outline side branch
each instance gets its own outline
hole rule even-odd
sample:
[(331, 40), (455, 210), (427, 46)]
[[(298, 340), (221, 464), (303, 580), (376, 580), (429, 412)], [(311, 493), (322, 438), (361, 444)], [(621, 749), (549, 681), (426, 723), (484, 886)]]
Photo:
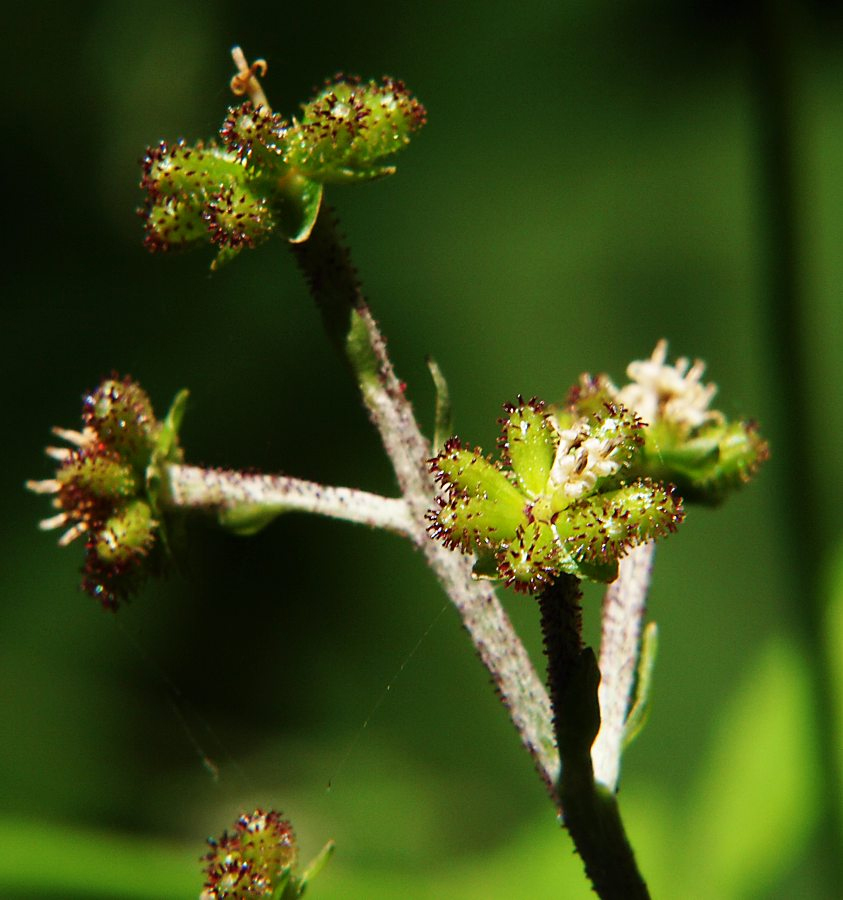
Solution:
[(601, 679), (598, 693), (601, 717), (601, 726), (592, 750), (595, 779), (613, 792), (617, 792), (626, 721), (630, 707), (641, 640), (642, 624), (645, 613), (655, 546), (652, 541), (632, 549), (619, 563), (619, 576), (608, 588), (604, 597), (602, 617), (602, 633), (599, 664)]
[(164, 470), (161, 501), (165, 507), (200, 510), (216, 513), (234, 513), (245, 509), (268, 515), (294, 511), (307, 512), (383, 529), (417, 541), (417, 532), (404, 501), (345, 487), (334, 487), (287, 476), (250, 474), (169, 463)]

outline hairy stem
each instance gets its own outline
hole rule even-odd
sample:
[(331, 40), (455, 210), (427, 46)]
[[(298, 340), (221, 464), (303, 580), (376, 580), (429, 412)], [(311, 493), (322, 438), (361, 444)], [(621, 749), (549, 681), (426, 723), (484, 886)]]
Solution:
[(602, 632), (599, 664), (601, 679), (598, 695), (600, 704), (601, 726), (592, 750), (595, 779), (611, 791), (617, 792), (627, 715), (630, 708), (652, 567), (655, 545), (649, 542), (632, 549), (620, 562), (618, 578), (608, 588), (604, 598), (602, 616)]
[(644, 900), (649, 894), (626, 836), (614, 792), (595, 782), (591, 750), (600, 725), (598, 694), (600, 675), (593, 651), (583, 646), (581, 634), (580, 585), (574, 576), (562, 575), (539, 596), (542, 631), (548, 664), (548, 681), (553, 709), (554, 727), (562, 763), (560, 787), (564, 824), (572, 838), (596, 893), (604, 900)]
[(298, 511), (316, 514), (383, 529), (412, 539), (417, 536), (405, 502), (401, 499), (389, 498), (351, 488), (328, 486), (288, 476), (251, 474), (168, 463), (164, 468), (161, 501), (163, 506), (171, 508), (194, 509), (220, 514), (231, 514), (246, 509), (268, 514)]
[(472, 561), (432, 541), (426, 533), (426, 514), (432, 506), (436, 490), (427, 462), (432, 448), (421, 432), (401, 382), (397, 379), (386, 349), (385, 341), (370, 311), (347, 250), (339, 236), (333, 210), (323, 207), (308, 241), (290, 246), (319, 306), (328, 335), (347, 360), (358, 383), (369, 415), (379, 434), (391, 462), (410, 517), (413, 538), (461, 616), (464, 625), (544, 783), (557, 803), (556, 786), (559, 774), (559, 760), (553, 739), (549, 698), (506, 613), (489, 585), (472, 579)]

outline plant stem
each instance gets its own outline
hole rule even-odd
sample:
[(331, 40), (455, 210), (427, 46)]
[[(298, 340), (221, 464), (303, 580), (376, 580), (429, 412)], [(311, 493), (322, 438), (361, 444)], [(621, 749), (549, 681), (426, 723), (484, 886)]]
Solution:
[(652, 541), (632, 549), (620, 562), (618, 578), (608, 588), (604, 598), (602, 614), (602, 632), (599, 664), (601, 679), (598, 694), (600, 706), (601, 726), (592, 750), (595, 779), (611, 791), (617, 792), (627, 715), (630, 708), (650, 580), (655, 546)]
[(220, 514), (230, 514), (246, 508), (268, 514), (298, 511), (317, 514), (386, 530), (413, 539), (417, 533), (410, 519), (406, 503), (401, 499), (388, 498), (352, 488), (334, 487), (287, 476), (244, 473), (233, 471), (202, 468), (178, 464), (168, 464), (163, 468), (162, 505), (168, 508), (193, 509)]
[(545, 785), (557, 805), (556, 787), (559, 774), (559, 760), (553, 737), (549, 698), (522, 644), (490, 585), (472, 578), (472, 560), (451, 551), (429, 538), (426, 528), (426, 515), (432, 506), (436, 490), (429, 468), (430, 445), (421, 432), (401, 382), (397, 378), (387, 353), (385, 341), (369, 309), (348, 252), (340, 239), (333, 211), (324, 205), (308, 241), (290, 246), (320, 308), (327, 334), (351, 367), (371, 419), (379, 433), (394, 470), (412, 525), (411, 538), (420, 549), (462, 618), (463, 623)]
[(596, 893), (604, 900), (644, 900), (649, 894), (625, 834), (616, 799), (612, 791), (595, 782), (591, 750), (600, 725), (598, 690), (600, 674), (593, 651), (583, 646), (581, 632), (580, 585), (574, 576), (561, 575), (554, 584), (539, 595), (542, 631), (548, 663), (548, 680), (554, 716), (554, 726), (562, 764), (560, 787), (564, 824), (572, 838)]

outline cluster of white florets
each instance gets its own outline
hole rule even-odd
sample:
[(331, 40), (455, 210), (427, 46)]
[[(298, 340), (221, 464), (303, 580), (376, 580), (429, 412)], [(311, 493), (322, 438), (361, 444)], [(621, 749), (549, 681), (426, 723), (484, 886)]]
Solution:
[(614, 439), (602, 439), (589, 435), (584, 426), (576, 425), (567, 429), (557, 429), (560, 439), (552, 467), (549, 481), (552, 487), (561, 487), (567, 497), (577, 499), (591, 493), (595, 488), (598, 479), (615, 474), (621, 467), (622, 461), (614, 457), (618, 446), (618, 441)]
[(631, 382), (617, 392), (618, 401), (638, 415), (646, 424), (654, 425), (659, 419), (692, 429), (710, 421), (719, 421), (722, 417), (720, 413), (709, 408), (717, 389), (715, 384), (703, 384), (701, 380), (705, 369), (704, 363), (696, 359), (692, 366), (686, 357), (679, 358), (673, 365), (667, 364), (667, 341), (662, 339), (657, 344), (650, 358), (631, 362), (626, 370)]

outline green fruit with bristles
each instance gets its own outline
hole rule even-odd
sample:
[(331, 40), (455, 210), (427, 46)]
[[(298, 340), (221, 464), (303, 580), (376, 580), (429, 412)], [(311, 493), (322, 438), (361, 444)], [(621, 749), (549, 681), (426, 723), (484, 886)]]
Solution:
[(102, 564), (113, 565), (131, 563), (146, 555), (154, 543), (154, 534), (157, 523), (153, 519), (149, 505), (144, 500), (135, 500), (118, 509), (104, 524), (95, 537), (97, 555)]
[(394, 173), (396, 167), (384, 164), (384, 160), (409, 143), (411, 135), (426, 122), (426, 113), (421, 104), (411, 96), (402, 82), (387, 78), (378, 83), (374, 81), (364, 82), (349, 78), (330, 83), (312, 100), (303, 106), (304, 114), (301, 122), (296, 122), (286, 135), (288, 146), (285, 158), (289, 164), (313, 179), (325, 183), (338, 183), (370, 180)]
[(56, 479), (63, 488), (86, 493), (101, 499), (120, 501), (136, 495), (141, 486), (141, 480), (133, 467), (117, 458), (94, 453), (82, 452), (72, 454), (56, 473)]
[(95, 432), (100, 442), (142, 473), (147, 464), (154, 445), (158, 427), (148, 395), (138, 384), (127, 378), (123, 380), (108, 379), (85, 398), (83, 412), (84, 423)]

